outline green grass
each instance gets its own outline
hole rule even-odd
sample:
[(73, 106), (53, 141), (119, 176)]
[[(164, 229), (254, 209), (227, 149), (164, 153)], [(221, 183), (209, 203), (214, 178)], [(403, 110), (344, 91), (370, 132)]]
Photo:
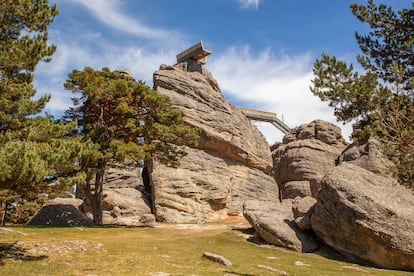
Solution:
[[(247, 241), (239, 235), (241, 231), (233, 230), (231, 226), (213, 224), (191, 229), (174, 225), (162, 225), (156, 228), (126, 228), (120, 227), (88, 228), (46, 228), (24, 227), (0, 228), (0, 244), (18, 241), (23, 242), (28, 249), (27, 254), (34, 248), (39, 253), (42, 247), (49, 249), (46, 259), (17, 261), (2, 258), (3, 265), (0, 265), (0, 275), (150, 275), (154, 272), (165, 272), (174, 275), (223, 275), (227, 274), (242, 275), (278, 275), (258, 267), (259, 264), (268, 266), (285, 271), (290, 275), (359, 275), (363, 274), (376, 275), (414, 275), (408, 272), (381, 270), (369, 267), (365, 267), (336, 260), (316, 254), (302, 254), (275, 247), (261, 247)], [(202, 254), (207, 251), (224, 256), (233, 263), (233, 267), (226, 267), (203, 258)], [(298, 261), (311, 265), (309, 267), (301, 267), (294, 264)], [(365, 270), (365, 272), (357, 271), (348, 267)]]

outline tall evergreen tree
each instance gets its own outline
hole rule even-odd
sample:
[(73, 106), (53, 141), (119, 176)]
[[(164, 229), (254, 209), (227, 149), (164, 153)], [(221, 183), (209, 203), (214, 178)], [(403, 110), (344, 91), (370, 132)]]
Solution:
[(401, 183), (414, 188), (414, 47), (414, 2), (411, 9), (403, 9), (396, 12), (390, 7), (382, 4), (376, 5), (373, 0), (369, 0), (367, 5), (354, 4), (350, 6), (354, 15), (361, 21), (370, 25), (371, 31), (366, 35), (356, 34), (356, 39), (362, 52), (357, 58), (359, 62), (365, 70), (365, 74), (360, 74), (354, 70), (353, 65), (337, 59), (324, 53), (321, 59), (315, 61), (313, 70), (315, 77), (311, 91), (324, 101), (328, 101), (330, 106), (334, 108), (334, 113), (339, 121), (348, 122), (356, 119), (356, 130), (353, 134), (353, 138), (360, 141), (372, 136), (376, 137), (385, 144), (385, 152), (395, 165), (395, 174), (399, 179)]
[(48, 27), (53, 21), (58, 12), (55, 5), (49, 7), (48, 0), (1, 0), (0, 5), (0, 204), (4, 210), (9, 210), (12, 205), (13, 212), (8, 212), (5, 217), (8, 221), (22, 223), (31, 215), (42, 202), (44, 193), (51, 195), (57, 186), (50, 183), (50, 177), (58, 172), (63, 174), (71, 172), (76, 159), (74, 152), (82, 152), (77, 141), (73, 139), (62, 139), (75, 128), (75, 124), (56, 123), (52, 117), (36, 116), (50, 99), (49, 95), (42, 96), (36, 100), (32, 98), (36, 93), (33, 83), (34, 73), (38, 62), (49, 62), (57, 46), (48, 44)]
[(48, 0), (2, 0), (0, 4), (0, 106), (0, 133), (3, 134), (8, 131), (15, 131), (22, 127), (23, 122), (27, 116), (40, 112), (49, 99), (50, 95), (45, 95), (36, 100), (32, 99), (36, 92), (33, 86), (33, 73), (37, 65), (40, 61), (49, 62), (52, 54), (55, 52), (56, 46), (47, 44), (48, 34), (48, 25), (52, 23), (58, 12), (56, 6), (48, 6)]
[(141, 81), (136, 82), (129, 76), (122, 73), (104, 68), (98, 71), (86, 66), (83, 71), (75, 70), (71, 72), (64, 88), (80, 94), (80, 98), (74, 98), (75, 107), (67, 111), (67, 116), (78, 121), (79, 127), (79, 134), (83, 142), (88, 142), (95, 145), (95, 149), (82, 156), (79, 163), (80, 167), (79, 175), (84, 178), (79, 183), (78, 187), (91, 205), (95, 224), (102, 224), (102, 211), (103, 179), (106, 169), (115, 163), (129, 162), (133, 161), (138, 167), (143, 161), (151, 159), (154, 154), (158, 154), (158, 157), (170, 164), (176, 163), (183, 152), (169, 143), (195, 145), (198, 140), (198, 131), (184, 124), (180, 112), (172, 107), (169, 98), (156, 93)]

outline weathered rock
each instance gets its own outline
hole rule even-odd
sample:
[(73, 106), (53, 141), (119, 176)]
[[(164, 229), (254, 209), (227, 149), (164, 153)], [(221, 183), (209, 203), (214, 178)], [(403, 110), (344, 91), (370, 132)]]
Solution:
[(223, 256), (208, 252), (204, 252), (202, 256), (212, 261), (217, 262), (223, 265), (228, 266), (232, 266), (232, 264), (229, 260), (224, 257)]
[(129, 188), (133, 188), (139, 190), (143, 190), (143, 183), (141, 175), (140, 170), (136, 165), (130, 164), (122, 165), (116, 164), (107, 170), (104, 176), (104, 188), (108, 190), (111, 189)]
[(293, 199), (297, 197), (304, 197), (312, 195), (310, 181), (306, 180), (303, 181), (289, 181), (282, 184), (280, 184), (280, 188), (282, 195), (284, 199)]
[(338, 159), (339, 163), (348, 162), (361, 167), (370, 171), (374, 173), (379, 174), (385, 176), (390, 176), (391, 172), (392, 162), (386, 158), (386, 157), (383, 153), (383, 147), (381, 143), (377, 139), (371, 138), (365, 142), (358, 145), (354, 143), (348, 146), (341, 155)]
[(414, 196), (413, 192), (399, 185), (391, 178), (377, 175), (360, 167), (345, 162), (332, 170), (322, 179), (322, 186), (312, 219), (312, 228), (319, 237), (336, 250), (346, 255), (356, 257), (384, 268), (410, 270), (414, 271)]
[[(259, 169), (266, 172), (272, 172), (272, 164), (269, 147), (264, 137), (249, 121), (238, 108), (232, 105), (225, 100), (216, 81), (208, 70), (203, 67), (201, 71), (189, 71), (186, 62), (173, 66), (161, 66), (160, 70), (154, 72), (154, 87), (158, 93), (168, 96), (171, 100), (174, 106), (183, 112), (185, 122), (202, 130), (202, 136), (199, 142), (199, 148), (210, 151), (220, 153), (229, 158)], [(190, 64), (194, 62), (190, 60)]]
[(186, 148), (188, 155), (181, 160), (178, 168), (168, 168), (156, 160), (149, 166), (150, 184), (152, 188), (153, 209), (158, 220), (172, 222), (203, 222), (220, 220), (226, 217), (228, 213), (241, 213), (243, 202), (249, 198), (271, 200), (278, 201), (278, 187), (272, 176), (272, 162), (269, 147), (263, 135), (249, 121), (240, 110), (226, 101), (223, 96), (216, 81), (206, 69), (194, 61), (189, 61), (172, 66), (161, 66), (159, 70), (154, 73), (154, 87), (158, 93), (168, 96), (171, 100), (174, 106), (182, 111), (184, 120), (187, 124), (197, 127), (201, 130), (201, 135), (197, 149)]
[[(141, 177), (139, 168), (135, 166), (125, 166), (115, 165), (105, 173), (104, 180), (104, 193), (102, 205), (103, 209), (103, 224), (110, 224), (132, 226), (153, 226), (155, 223), (155, 218), (151, 213), (150, 201), (147, 198), (144, 185)], [(83, 207), (85, 212), (91, 217), (90, 208), (86, 203)]]
[(188, 154), (181, 160), (179, 168), (171, 168), (154, 160), (153, 165), (149, 166), (151, 181), (153, 188), (152, 194), (155, 213), (157, 220), (172, 223), (200, 223), (216, 221), (225, 219), (229, 213), (240, 213), (247, 198), (252, 198), (277, 201), (277, 188), (273, 178), (256, 169), (251, 169), (238, 162), (208, 151), (186, 148)]
[(262, 265), (260, 264), (256, 266), (259, 267), (259, 268), (267, 270), (271, 272), (279, 275), (284, 276), (288, 275), (289, 274), (285, 271), (277, 269), (274, 268), (266, 265)]
[(315, 198), (308, 196), (302, 198), (298, 197), (293, 200), (293, 204), (292, 209), (295, 222), (299, 229), (303, 230), (303, 231), (312, 229), (311, 228), (311, 216), (313, 215), (314, 207), (316, 203), (317, 202)]
[(332, 168), (336, 165), (336, 160), (341, 153), (345, 148), (347, 144), (342, 137), (340, 128), (330, 123), (319, 120), (315, 120), (308, 124), (302, 125), (292, 130), (284, 137), (283, 142), (273, 146), (273, 150), (272, 154), (275, 171), (275, 178), (281, 189), (281, 199), (291, 198), (300, 197), (311, 195), (316, 197), (319, 190), (320, 179)]
[(61, 226), (69, 226), (92, 225), (92, 221), (83, 214), (79, 209), (83, 202), (83, 201), (79, 199), (69, 198), (56, 198), (45, 203), (42, 207), (31, 219), (28, 224), (31, 225), (38, 225)]
[(319, 246), (318, 242), (314, 236), (310, 233), (304, 232), (299, 229), (294, 221), (292, 210), (292, 200), (285, 200), (280, 203), (259, 201), (247, 201), (244, 207), (244, 216), (263, 240), (272, 244), (300, 252), (313, 252), (317, 250)]
[[(141, 191), (131, 188), (120, 188), (118, 189), (109, 189), (104, 191), (105, 197), (103, 201), (104, 216), (103, 217), (104, 224), (112, 224), (132, 226), (153, 226), (154, 223), (147, 224), (140, 223), (144, 216), (151, 215), (155, 223), (155, 217), (151, 213), (151, 209), (148, 201)], [(148, 220), (148, 218), (144, 220)]]

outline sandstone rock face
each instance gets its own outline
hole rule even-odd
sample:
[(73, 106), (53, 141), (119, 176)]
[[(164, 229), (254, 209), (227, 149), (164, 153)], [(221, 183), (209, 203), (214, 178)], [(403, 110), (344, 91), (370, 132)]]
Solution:
[(252, 169), (238, 162), (217, 154), (197, 149), (187, 148), (187, 154), (180, 162), (180, 168), (168, 167), (155, 160), (150, 168), (151, 175), (153, 203), (157, 220), (175, 223), (200, 223), (223, 220), (230, 213), (238, 214), (247, 198), (263, 198), (277, 202), (277, 189), (273, 178), (256, 169)]
[(280, 203), (257, 201), (247, 201), (244, 207), (244, 215), (249, 222), (262, 239), (272, 244), (300, 252), (313, 252), (318, 249), (319, 245), (314, 236), (310, 233), (304, 232), (299, 229), (294, 221), (294, 217), (292, 211), (292, 200), (285, 200)]
[(391, 173), (392, 162), (386, 158), (383, 152), (383, 148), (381, 143), (377, 139), (370, 138), (367, 142), (357, 145), (353, 143), (347, 147), (338, 159), (339, 163), (348, 162), (361, 167), (370, 171), (374, 173), (379, 174), (385, 176), (389, 176)]
[(37, 225), (60, 226), (71, 226), (92, 225), (92, 221), (88, 218), (81, 212), (79, 208), (83, 203), (82, 199), (66, 198), (56, 198), (45, 203), (42, 207), (31, 219), (28, 224), (31, 225)]
[(302, 198), (301, 197), (297, 197), (293, 200), (293, 204), (292, 209), (295, 220), (295, 222), (299, 229), (304, 230), (302, 231), (311, 230), (311, 218), (313, 214), (314, 210), (314, 207), (316, 203), (317, 202), (315, 198), (308, 196)]
[(158, 221), (182, 223), (188, 222), (199, 223), (221, 220), (229, 214), (237, 214), (242, 212), (243, 203), (248, 199), (258, 199), (278, 201), (278, 187), (272, 175), (272, 163), (269, 147), (263, 136), (238, 109), (226, 101), (223, 97), (216, 81), (204, 67), (190, 61), (173, 66), (161, 66), (159, 71), (154, 72), (154, 86), (156, 91), (170, 98), (174, 106), (182, 111), (185, 122), (201, 129), (201, 134), (198, 149), (186, 148), (188, 154), (181, 160), (179, 168), (168, 168), (156, 160), (148, 166), (154, 212)]
[[(187, 63), (184, 62), (174, 66), (161, 66), (160, 70), (154, 72), (154, 87), (156, 91), (170, 98), (174, 106), (182, 111), (186, 122), (191, 125), (202, 129), (202, 136), (199, 142), (199, 148), (207, 151), (219, 153), (231, 159), (268, 173), (272, 171), (272, 164), (269, 147), (264, 137), (249, 121), (240, 110), (225, 100), (216, 81), (208, 70), (201, 66), (199, 71), (189, 71)], [(193, 61), (189, 61), (190, 65), (194, 66)]]
[(320, 120), (316, 120), (296, 128), (284, 136), (283, 143), (273, 146), (272, 154), (275, 171), (275, 178), (281, 189), (281, 199), (309, 196), (316, 197), (319, 190), (320, 179), (332, 168), (335, 166), (336, 160), (347, 145), (341, 134), (340, 128), (330, 123)]
[(323, 239), (326, 243), (345, 255), (356, 257), (384, 268), (410, 270), (414, 271), (414, 196), (413, 192), (397, 184), (390, 178), (377, 175), (360, 167), (347, 163), (343, 163), (328, 173), (323, 179), (318, 201), (311, 219), (312, 228), (319, 237)]
[[(145, 189), (140, 174), (139, 168), (131, 166), (114, 166), (105, 173), (104, 180), (104, 196), (102, 204), (103, 208), (103, 224), (111, 224), (131, 226), (153, 226), (155, 223), (155, 217), (151, 213), (150, 203), (145, 194)], [(87, 213), (91, 212), (88, 206), (84, 205), (84, 211)]]

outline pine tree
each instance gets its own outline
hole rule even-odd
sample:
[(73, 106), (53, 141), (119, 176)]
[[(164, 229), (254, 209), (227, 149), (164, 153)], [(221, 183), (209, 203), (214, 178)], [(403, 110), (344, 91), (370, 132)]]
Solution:
[(311, 91), (323, 101), (328, 101), (330, 106), (334, 108), (334, 113), (338, 120), (344, 122), (357, 121), (353, 137), (356, 141), (362, 141), (372, 136), (377, 138), (385, 144), (385, 152), (395, 165), (394, 172), (402, 184), (414, 188), (414, 47), (414, 2), (411, 9), (403, 9), (395, 13), (392, 8), (382, 4), (376, 5), (373, 0), (369, 0), (367, 5), (354, 4), (350, 6), (354, 15), (361, 21), (370, 25), (371, 31), (366, 35), (356, 34), (356, 40), (362, 52), (357, 58), (359, 62), (365, 70), (365, 74), (360, 74), (354, 70), (353, 65), (337, 59), (326, 54), (322, 54), (322, 58), (316, 61), (313, 68), (315, 77)]
[(57, 14), (57, 10), (56, 6), (49, 6), (47, 0), (2, 0), (0, 4), (0, 104), (0, 133), (3, 134), (9, 130), (13, 131), (23, 127), (21, 125), (27, 116), (40, 112), (49, 99), (50, 95), (45, 95), (36, 100), (30, 99), (37, 93), (32, 84), (33, 80), (33, 73), (37, 65), (40, 61), (49, 62), (52, 54), (55, 52), (56, 46), (47, 44), (48, 34), (47, 28)]
[[(81, 152), (79, 142), (73, 139), (66, 139), (69, 133), (76, 128), (76, 124), (67, 124), (63, 122), (56, 122), (51, 116), (38, 116), (51, 96), (43, 95), (37, 100), (31, 99), (36, 93), (33, 83), (34, 72), (39, 62), (49, 62), (57, 46), (48, 44), (48, 27), (53, 21), (58, 12), (55, 5), (49, 7), (48, 0), (1, 0), (0, 5), (0, 170), (0, 204), (4, 210), (9, 210), (4, 217), (11, 222), (22, 223), (26, 221), (46, 198), (43, 194), (51, 195), (57, 192), (62, 185), (52, 185), (50, 180), (58, 174), (72, 174), (75, 168), (72, 163), (78, 159), (73, 152)], [(4, 223), (3, 218), (0, 223)]]
[(111, 164), (127, 162), (134, 162), (138, 167), (143, 161), (151, 159), (154, 154), (158, 154), (159, 158), (170, 164), (175, 164), (183, 152), (169, 143), (173, 142), (177, 144), (196, 144), (198, 140), (198, 131), (184, 124), (180, 112), (172, 108), (169, 98), (156, 93), (141, 81), (135, 81), (129, 76), (122, 73), (104, 68), (98, 71), (86, 66), (83, 71), (75, 70), (71, 72), (64, 88), (76, 93), (80, 93), (80, 97), (74, 99), (74, 107), (67, 111), (67, 117), (77, 120), (79, 125), (79, 134), (83, 142), (89, 142), (96, 147), (82, 156), (79, 163), (80, 167), (79, 173), (84, 178), (79, 182), (78, 189), (81, 189), (87, 200), (91, 205), (95, 224), (102, 224), (102, 211), (103, 179), (105, 171)]

